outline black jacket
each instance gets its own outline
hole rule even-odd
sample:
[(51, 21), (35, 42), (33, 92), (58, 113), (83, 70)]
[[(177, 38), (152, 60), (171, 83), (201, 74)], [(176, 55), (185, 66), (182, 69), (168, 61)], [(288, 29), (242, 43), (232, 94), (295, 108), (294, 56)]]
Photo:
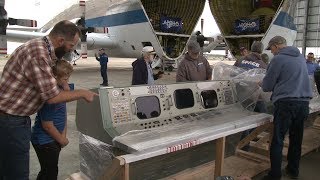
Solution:
[[(148, 74), (147, 65), (142, 56), (141, 58), (139, 58), (135, 61), (132, 64), (133, 70), (132, 81), (132, 85), (135, 85), (148, 84)], [(154, 80), (157, 80), (159, 76), (158, 74), (153, 74)], [(150, 64), (149, 64), (150, 66), (152, 65)]]

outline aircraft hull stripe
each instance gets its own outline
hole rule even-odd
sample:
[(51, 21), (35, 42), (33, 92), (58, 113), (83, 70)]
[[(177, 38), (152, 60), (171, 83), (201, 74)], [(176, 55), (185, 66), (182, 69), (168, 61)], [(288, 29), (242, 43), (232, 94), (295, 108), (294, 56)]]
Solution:
[(0, 48), (0, 54), (7, 54), (7, 49), (5, 48)]
[(79, 4), (81, 6), (85, 6), (85, 1), (80, 1)]
[(148, 20), (143, 10), (141, 9), (137, 10), (129, 11), (122, 13), (114, 14), (100, 17), (89, 19), (86, 20), (86, 26), (89, 27), (108, 27), (125, 25), (132, 24), (147, 22), (148, 22)]
[(287, 28), (293, 30), (297, 30), (297, 29), (294, 23), (294, 18), (287, 13), (285, 12), (280, 12), (278, 16), (274, 22), (274, 24), (279, 26)]
[(88, 57), (87, 53), (82, 53), (81, 57), (82, 55), (82, 59), (86, 59)]

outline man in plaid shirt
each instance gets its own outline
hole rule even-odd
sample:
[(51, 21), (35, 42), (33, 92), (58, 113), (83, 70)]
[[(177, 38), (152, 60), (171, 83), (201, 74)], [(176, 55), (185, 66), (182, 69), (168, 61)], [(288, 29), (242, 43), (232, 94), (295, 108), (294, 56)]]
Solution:
[(0, 175), (0, 179), (29, 179), (29, 155), (31, 130), (30, 129), (30, 116), (38, 111), (45, 102), (50, 103), (56, 103), (73, 101), (79, 99), (84, 99), (88, 102), (91, 102), (97, 94), (87, 90), (63, 91), (59, 90), (56, 80), (53, 75), (51, 68), (57, 60), (61, 59), (65, 53), (72, 51), (79, 39), (80, 32), (76, 25), (68, 21), (61, 21), (55, 25), (49, 35), (42, 38), (34, 39), (27, 42), (16, 49), (11, 56), (4, 68), (0, 82)]

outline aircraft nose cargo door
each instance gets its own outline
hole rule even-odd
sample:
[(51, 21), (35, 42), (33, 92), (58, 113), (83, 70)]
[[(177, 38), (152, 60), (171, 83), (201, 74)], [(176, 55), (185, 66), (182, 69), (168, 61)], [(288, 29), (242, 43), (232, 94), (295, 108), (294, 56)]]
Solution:
[(182, 2), (179, 0), (140, 0), (146, 13), (162, 47), (163, 47), (165, 53), (168, 58), (176, 58), (180, 56), (183, 52), (187, 42), (189, 39), (203, 11), (206, 0), (185, 0)]

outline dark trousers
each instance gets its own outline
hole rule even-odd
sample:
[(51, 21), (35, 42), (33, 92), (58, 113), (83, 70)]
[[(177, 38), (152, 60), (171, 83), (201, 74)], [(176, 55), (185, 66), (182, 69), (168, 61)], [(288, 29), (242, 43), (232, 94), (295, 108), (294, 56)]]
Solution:
[(103, 83), (104, 85), (108, 85), (108, 81), (107, 70), (107, 64), (101, 64), (100, 67), (101, 65), (100, 69), (102, 78), (103, 78)]
[(37, 180), (57, 180), (58, 172), (58, 165), (59, 155), (61, 150), (61, 146), (55, 141), (50, 143), (41, 145), (37, 145), (33, 144), (33, 146), (36, 152), (41, 168), (40, 172), (38, 173)]
[(273, 131), (273, 135), (270, 152), (271, 169), (269, 175), (273, 177), (281, 177), (282, 149), (283, 151), (283, 141), (288, 130), (289, 130), (289, 147), (287, 157), (288, 163), (287, 168), (291, 175), (298, 176), (299, 172), (299, 163), (301, 155), (301, 147), (302, 143), (304, 126), (304, 122), (307, 118), (309, 113), (309, 102), (305, 101), (279, 100), (274, 103), (274, 117), (273, 124), (274, 126)]
[(29, 152), (30, 148), (31, 128), (31, 119), (27, 116), (17, 116), (0, 114), (0, 146), (1, 144), (0, 151), (0, 180), (25, 180), (29, 179)]

